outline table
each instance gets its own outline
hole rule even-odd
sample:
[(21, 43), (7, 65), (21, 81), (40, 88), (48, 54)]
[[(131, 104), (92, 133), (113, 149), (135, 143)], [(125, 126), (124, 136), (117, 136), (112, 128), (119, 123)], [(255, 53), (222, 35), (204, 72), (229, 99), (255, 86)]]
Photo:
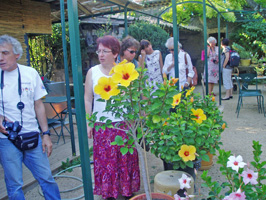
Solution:
[[(64, 111), (68, 110), (67, 109), (67, 106), (60, 110), (59, 110), (55, 108), (55, 104), (60, 104), (68, 101), (66, 96), (49, 96), (44, 99), (43, 98), (43, 103), (49, 103), (55, 114), (52, 118), (48, 118), (48, 125), (53, 128), (58, 137), (58, 139), (57, 143), (59, 142), (61, 135), (65, 143), (64, 135), (63, 130), (64, 126), (70, 134), (73, 134), (66, 126), (65, 123), (65, 115), (66, 115)], [(60, 133), (59, 135), (55, 129), (56, 124), (57, 124), (59, 123), (61, 127)], [(74, 100), (74, 97), (71, 97), (70, 100)]]

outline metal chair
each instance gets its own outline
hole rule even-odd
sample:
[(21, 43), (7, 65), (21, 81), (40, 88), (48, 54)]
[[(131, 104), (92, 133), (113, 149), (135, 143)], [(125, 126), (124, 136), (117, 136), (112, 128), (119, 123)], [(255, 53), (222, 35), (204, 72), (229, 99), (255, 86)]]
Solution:
[[(258, 108), (258, 112), (260, 113), (263, 112), (265, 117), (264, 106), (264, 98), (262, 94), (261, 90), (258, 89), (257, 81), (256, 76), (257, 78), (256, 74), (251, 74), (247, 73), (249, 74), (239, 74), (239, 76), (236, 76), (235, 74), (235, 79), (237, 82), (239, 90), (239, 94), (237, 106), (236, 111), (237, 115), (237, 119), (238, 118), (241, 107), (242, 105), (243, 107), (243, 97), (257, 97)], [(256, 89), (248, 89), (248, 85), (253, 81), (257, 82), (256, 83)], [(242, 81), (242, 87), (240, 83), (240, 82), (240, 78)]]

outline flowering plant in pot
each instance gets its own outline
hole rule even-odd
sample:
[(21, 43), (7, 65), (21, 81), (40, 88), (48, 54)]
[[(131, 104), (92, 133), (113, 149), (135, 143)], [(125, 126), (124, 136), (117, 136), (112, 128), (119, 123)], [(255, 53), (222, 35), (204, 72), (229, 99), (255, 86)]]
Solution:
[(193, 162), (196, 158), (195, 153), (198, 159), (209, 161), (208, 152), (215, 155), (215, 151), (220, 148), (221, 143), (220, 141), (222, 133), (225, 127), (225, 123), (222, 119), (222, 114), (218, 107), (214, 96), (205, 96), (204, 98), (199, 94), (193, 93), (194, 87), (186, 92), (181, 92), (175, 96), (175, 102), (173, 105), (174, 109), (167, 118), (156, 124), (151, 125), (150, 128), (154, 131), (147, 136), (147, 141), (152, 144), (150, 147), (152, 153), (161, 158), (167, 162), (172, 164), (174, 169), (183, 169), (187, 167), (193, 168)]
[[(151, 192), (149, 188), (145, 156), (144, 157), (141, 145), (146, 138), (148, 144), (153, 143), (152, 148), (162, 144), (157, 144), (157, 139), (154, 135), (162, 136), (161, 133), (165, 130), (169, 130), (174, 127), (175, 123), (180, 120), (179, 117), (169, 112), (171, 108), (176, 106), (179, 99), (176, 98), (185, 93), (179, 93), (175, 84), (177, 79), (166, 80), (166, 77), (163, 83), (157, 85), (158, 89), (154, 90), (147, 82), (147, 76), (145, 76), (146, 69), (140, 67), (140, 68), (135, 69), (134, 64), (123, 61), (115, 66), (111, 71), (112, 77), (108, 78), (100, 78), (97, 85), (95, 86), (94, 91), (102, 97), (101, 101), (107, 101), (105, 111), (110, 112), (126, 124), (127, 129), (123, 130), (127, 133), (128, 138), (123, 138), (120, 136), (116, 136), (115, 140), (110, 144), (121, 146), (120, 150), (122, 154), (132, 153), (136, 149), (138, 153), (141, 166), (144, 187), (147, 199), (151, 199)], [(100, 126), (96, 125), (95, 130), (107, 127), (113, 127), (111, 120), (101, 117), (99, 121), (105, 122)], [(195, 109), (199, 108), (202, 104), (201, 102), (196, 103), (199, 99), (197, 95), (194, 97), (193, 90), (189, 90), (186, 94), (191, 98), (195, 98), (193, 105)], [(212, 124), (210, 129), (214, 129), (220, 133), (222, 125), (220, 117), (216, 117), (217, 123)], [(88, 118), (89, 122), (89, 126), (94, 127), (96, 120), (96, 113), (94, 113)], [(204, 159), (207, 159), (202, 149), (202, 151), (197, 154)], [(168, 142), (171, 136), (167, 137), (163, 137), (162, 139)], [(184, 115), (191, 115), (194, 113), (190, 110)], [(220, 143), (217, 142), (218, 138), (212, 143), (216, 143), (216, 148)], [(189, 161), (182, 165), (183, 166), (187, 165), (191, 166)], [(170, 115), (170, 123), (166, 123), (166, 119), (168, 119)], [(175, 157), (177, 155), (172, 153), (171, 157)], [(189, 141), (184, 140), (183, 146), (187, 141), (189, 145)], [(113, 128), (121, 129), (121, 127), (117, 126)], [(206, 148), (212, 146), (205, 144)], [(200, 150), (196, 145), (196, 151)], [(196, 118), (196, 114), (194, 114), (194, 119)], [(201, 143), (199, 139), (197, 143)], [(156, 153), (153, 149), (152, 153)], [(210, 112), (216, 113), (213, 111), (207, 111)], [(175, 140), (173, 138), (172, 144)], [(180, 148), (182, 144), (177, 147)]]
[[(208, 176), (208, 172), (204, 171), (201, 177), (205, 182), (202, 186), (209, 187), (210, 191), (208, 199), (230, 200), (228, 199), (253, 200), (260, 200), (265, 199), (266, 187), (264, 180), (266, 179), (266, 167), (265, 169), (266, 161), (261, 161), (261, 153), (262, 155), (261, 146), (258, 141), (253, 141), (253, 161), (249, 163), (244, 163), (242, 156), (231, 155), (231, 151), (220, 150), (218, 158), (217, 163), (221, 165), (220, 170), (221, 174), (225, 176), (226, 180), (221, 184), (216, 181), (212, 181), (210, 176)], [(226, 194), (221, 194), (223, 190)]]

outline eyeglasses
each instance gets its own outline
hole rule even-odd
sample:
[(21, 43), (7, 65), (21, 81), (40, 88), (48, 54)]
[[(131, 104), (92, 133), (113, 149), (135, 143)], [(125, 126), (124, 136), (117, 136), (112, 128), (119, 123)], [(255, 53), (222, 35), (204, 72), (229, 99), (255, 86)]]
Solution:
[(127, 51), (128, 51), (132, 54), (137, 53), (137, 51), (127, 49)]
[(113, 51), (105, 50), (97, 50), (96, 53), (98, 55), (101, 53), (103, 53), (105, 56), (108, 52), (109, 53)]
[(170, 52), (175, 50), (173, 49), (168, 49), (169, 52), (170, 50)]

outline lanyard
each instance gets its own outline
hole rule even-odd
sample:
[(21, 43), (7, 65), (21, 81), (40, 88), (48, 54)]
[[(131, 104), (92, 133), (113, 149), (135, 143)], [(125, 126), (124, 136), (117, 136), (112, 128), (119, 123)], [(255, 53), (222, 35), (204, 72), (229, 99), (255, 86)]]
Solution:
[[(17, 67), (18, 71), (18, 92), (20, 99), (20, 100), (17, 104), (17, 108), (20, 110), (21, 114), (21, 125), (23, 125), (22, 115), (22, 111), (25, 106), (23, 102), (21, 100), (22, 89), (21, 84), (21, 76), (20, 72), (19, 67)], [(5, 120), (4, 104), (3, 87), (4, 89), (4, 72), (2, 69), (1, 76), (1, 87), (2, 103), (3, 112), (4, 120)]]

